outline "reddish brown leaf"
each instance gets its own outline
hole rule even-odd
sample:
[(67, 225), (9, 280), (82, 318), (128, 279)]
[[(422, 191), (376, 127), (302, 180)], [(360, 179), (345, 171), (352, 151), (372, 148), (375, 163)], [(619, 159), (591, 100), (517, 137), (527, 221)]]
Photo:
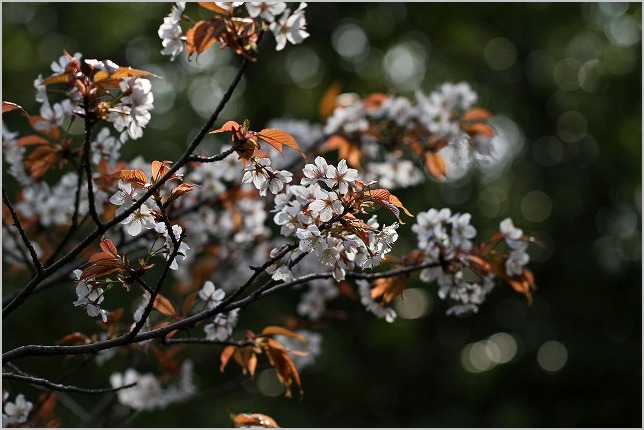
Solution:
[(242, 126), (238, 123), (235, 121), (230, 120), (232, 121), (228, 121), (222, 125), (219, 129), (211, 131), (210, 134), (218, 133), (223, 132), (230, 131), (234, 131), (241, 130)]
[(220, 366), (220, 372), (224, 373), (224, 370), (228, 363), (230, 359), (235, 353), (238, 348), (236, 346), (230, 345), (223, 349), (223, 350), (220, 356), (221, 365)]
[(148, 76), (156, 77), (160, 77), (152, 73), (142, 70), (134, 69), (130, 67), (120, 67), (116, 72), (109, 74), (105, 71), (101, 70), (97, 72), (94, 76), (94, 82), (99, 83), (105, 87), (118, 87), (120, 81), (125, 78), (134, 78)]
[(43, 145), (50, 144), (50, 142), (42, 137), (37, 135), (30, 135), (18, 139), (17, 142), (20, 146)]
[(275, 326), (267, 326), (256, 336), (261, 337), (280, 335), (286, 336), (295, 338), (301, 341), (305, 345), (309, 345), (305, 337), (299, 334), (287, 329), (281, 327)]
[(339, 81), (335, 81), (324, 93), (320, 102), (319, 109), (319, 114), (321, 119), (323, 120), (330, 116), (333, 112), (336, 107), (336, 99), (341, 91), (342, 85)]
[(481, 108), (473, 108), (464, 113), (462, 120), (467, 121), (484, 121), (490, 119), (493, 115), (488, 111)]
[(69, 81), (69, 77), (67, 73), (63, 72), (64, 73), (56, 74), (44, 79), (42, 83), (44, 86), (49, 85), (63, 83), (68, 83)]
[(106, 253), (111, 255), (115, 258), (119, 258), (117, 249), (113, 242), (109, 239), (103, 239), (100, 244), (100, 248)]
[(59, 341), (57, 342), (60, 344), (64, 344), (69, 345), (81, 343), (81, 344), (85, 344), (90, 342), (90, 338), (86, 335), (80, 332), (74, 332), (64, 337)]
[(304, 159), (306, 159), (306, 157), (300, 149), (298, 144), (294, 138), (289, 134), (283, 131), (275, 129), (264, 129), (259, 132), (259, 137), (277, 150), (282, 154), (282, 145), (285, 145), (299, 152)]
[(292, 360), (289, 356), (284, 347), (278, 342), (272, 339), (266, 339), (262, 344), (262, 346), (267, 356), (272, 367), (276, 370), (278, 378), (284, 385), (286, 389), (285, 397), (290, 398), (292, 397), (291, 388), (294, 383), (299, 387), (301, 397), (303, 394), (300, 376)]
[(398, 219), (401, 224), (405, 224), (400, 218), (400, 214), (399, 207), (403, 209), (406, 214), (413, 217), (409, 211), (403, 206), (399, 199), (391, 194), (388, 190), (384, 189), (365, 190), (365, 196), (370, 200), (384, 208), (390, 211)]
[(56, 151), (52, 146), (38, 146), (25, 160), (25, 166), (29, 171), (31, 176), (36, 179), (40, 178), (55, 164), (58, 159)]
[(233, 426), (237, 428), (246, 427), (253, 427), (276, 428), (281, 428), (274, 419), (266, 415), (256, 413), (252, 414), (245, 413), (241, 413), (232, 417), (233, 422)]
[(167, 298), (160, 294), (155, 297), (154, 308), (162, 314), (169, 317), (175, 316), (176, 312), (174, 307), (170, 301)]
[(171, 195), (170, 199), (173, 200), (199, 187), (199, 185), (193, 184), (182, 183), (176, 187), (171, 191)]
[(136, 169), (138, 170), (121, 170), (114, 173), (105, 177), (116, 179), (122, 179), (126, 181), (131, 182), (138, 185), (142, 187), (148, 183), (148, 179), (146, 175), (143, 171)]
[(195, 51), (199, 55), (212, 46), (218, 41), (222, 33), (226, 28), (225, 22), (219, 18), (214, 18), (212, 19), (199, 21), (191, 28), (186, 33), (186, 50), (189, 58)]
[[(153, 161), (151, 164), (152, 177), (152, 181), (155, 182), (157, 181), (170, 171), (170, 169), (167, 164), (172, 163), (171, 161), (162, 161), (164, 162), (157, 161)], [(177, 179), (182, 180), (181, 176), (174, 174), (168, 179)]]
[(406, 280), (407, 278), (404, 274), (389, 278), (378, 278), (373, 283), (374, 286), (371, 290), (371, 294), (372, 300), (382, 296), (382, 305), (387, 306), (391, 304), (397, 296), (401, 296), (406, 286)]
[(338, 150), (338, 159), (346, 159), (348, 164), (352, 167), (359, 168), (361, 164), (362, 153), (360, 147), (341, 136), (337, 135), (333, 135), (328, 138), (324, 145), (324, 151)]
[(217, 6), (215, 2), (198, 2), (199, 5), (207, 9), (220, 14), (227, 15), (228, 11), (218, 6)]
[(192, 308), (198, 296), (199, 291), (194, 291), (187, 296), (182, 307), (182, 313), (184, 316), (188, 315), (188, 314)]
[(19, 105), (11, 102), (6, 101), (2, 101), (2, 113), (10, 112), (11, 111), (16, 110), (20, 110), (26, 114), (27, 114), (25, 110)]
[(426, 156), (425, 163), (427, 168), (430, 174), (436, 178), (442, 178), (446, 175), (447, 169), (446, 164), (443, 158), (439, 155), (431, 151), (426, 153), (425, 158)]

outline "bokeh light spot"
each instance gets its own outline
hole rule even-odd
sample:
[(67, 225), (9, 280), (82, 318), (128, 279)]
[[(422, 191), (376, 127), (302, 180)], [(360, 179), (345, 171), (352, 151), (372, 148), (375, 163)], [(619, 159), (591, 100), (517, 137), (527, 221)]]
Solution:
[(568, 359), (568, 352), (566, 347), (561, 343), (557, 341), (547, 341), (541, 345), (537, 353), (537, 361), (540, 367), (548, 372), (558, 372), (564, 367)]
[(419, 288), (409, 288), (404, 290), (402, 297), (398, 297), (394, 302), (394, 307), (399, 317), (406, 319), (415, 319), (423, 317), (430, 313), (433, 307), (433, 302), (431, 297), (426, 290)]

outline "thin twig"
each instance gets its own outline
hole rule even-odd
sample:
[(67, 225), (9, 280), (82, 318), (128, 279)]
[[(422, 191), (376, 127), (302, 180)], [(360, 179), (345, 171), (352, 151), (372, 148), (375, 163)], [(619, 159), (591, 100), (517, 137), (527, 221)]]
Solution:
[[(88, 183), (87, 187), (88, 193), (89, 213), (99, 229), (103, 228), (103, 224), (96, 210), (95, 203), (95, 198), (93, 188), (93, 177), (90, 163), (91, 141), (91, 135), (94, 121), (89, 115), (85, 115), (84, 121), (85, 129), (85, 140), (83, 148), (83, 157), (82, 164), (84, 165), (85, 173)], [(89, 112), (89, 101), (85, 98), (84, 107), (85, 112)]]
[(16, 380), (29, 383), (35, 385), (45, 387), (56, 391), (73, 392), (88, 394), (102, 394), (112, 392), (114, 392), (134, 386), (136, 382), (119, 387), (115, 387), (95, 389), (82, 388), (69, 385), (56, 384), (45, 379), (36, 377), (7, 372), (3, 372), (2, 375), (3, 378)]
[(32, 260), (35, 268), (37, 272), (37, 276), (42, 276), (44, 272), (43, 268), (34, 249), (32, 244), (23, 228), (15, 211), (9, 200), (6, 190), (3, 185), (2, 190), (3, 200), (10, 212), (14, 225), (18, 230), (23, 241), (29, 251)]

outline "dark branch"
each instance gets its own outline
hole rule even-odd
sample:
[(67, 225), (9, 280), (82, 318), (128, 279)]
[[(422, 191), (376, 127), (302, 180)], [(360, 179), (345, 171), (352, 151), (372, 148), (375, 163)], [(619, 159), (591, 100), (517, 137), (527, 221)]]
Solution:
[(15, 226), (18, 230), (23, 241), (27, 248), (29, 252), (34, 266), (37, 272), (37, 276), (41, 276), (44, 272), (43, 268), (34, 249), (32, 244), (23, 228), (15, 211), (9, 200), (6, 190), (3, 186), (2, 189), (3, 201), (9, 210)]
[(90, 389), (77, 387), (69, 385), (57, 384), (49, 381), (43, 378), (36, 377), (13, 373), (3, 372), (2, 377), (6, 379), (10, 379), (30, 383), (30, 384), (45, 387), (57, 391), (72, 392), (88, 394), (101, 394), (119, 391), (136, 385), (137, 382), (114, 388), (110, 388)]

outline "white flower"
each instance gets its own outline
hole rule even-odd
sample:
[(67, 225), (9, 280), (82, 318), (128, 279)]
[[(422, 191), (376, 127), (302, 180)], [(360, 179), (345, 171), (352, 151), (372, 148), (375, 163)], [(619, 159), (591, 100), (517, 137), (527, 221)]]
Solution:
[(4, 428), (11, 424), (21, 424), (26, 422), (29, 414), (33, 407), (33, 403), (25, 400), (23, 393), (16, 396), (15, 402), (4, 402), (2, 419)]
[(219, 314), (214, 317), (213, 323), (204, 326), (204, 331), (206, 334), (206, 339), (213, 340), (225, 341), (232, 335), (233, 329), (237, 322), (238, 314), (239, 309), (235, 309), (227, 313)]
[(330, 187), (338, 186), (338, 190), (340, 194), (344, 194), (348, 192), (349, 184), (354, 182), (357, 178), (358, 174), (357, 170), (352, 168), (348, 168), (346, 160), (342, 159), (338, 164), (338, 167), (333, 166), (329, 166), (326, 175), (325, 183)]
[(208, 309), (212, 309), (221, 303), (225, 296), (225, 293), (223, 289), (217, 289), (212, 281), (206, 281), (201, 289), (198, 294), (200, 299), (204, 301)]
[(185, 9), (186, 2), (177, 2), (175, 6), (173, 6), (169, 15), (165, 17), (163, 22), (158, 29), (158, 35), (162, 40), (162, 45), (164, 48), (161, 52), (162, 55), (170, 55), (172, 61), (184, 50), (184, 46), (182, 38), (182, 30), (179, 24), (183, 13)]
[(290, 10), (286, 9), (280, 20), (271, 22), (269, 29), (273, 32), (277, 45), (275, 50), (279, 51), (285, 47), (287, 40), (293, 44), (299, 44), (310, 35), (306, 31), (306, 20), (304, 16), (304, 8), (306, 7), (306, 3), (302, 2), (298, 8), (293, 14), (289, 16)]
[(152, 210), (144, 204), (136, 210), (120, 223), (126, 225), (126, 232), (132, 236), (138, 236), (143, 229), (150, 229), (155, 228), (155, 222)]
[(345, 208), (335, 192), (328, 192), (324, 190), (320, 190), (317, 194), (315, 200), (309, 204), (309, 208), (312, 212), (314, 216), (318, 216), (322, 222), (330, 221), (334, 215), (342, 214)]
[(116, 137), (111, 136), (109, 127), (103, 127), (96, 136), (94, 140), (91, 144), (91, 160), (93, 164), (98, 165), (105, 156), (110, 164), (114, 164), (118, 160), (121, 143)]
[(123, 376), (119, 373), (115, 373), (110, 376), (110, 382), (112, 387), (116, 388), (135, 383), (137, 384), (129, 388), (118, 390), (116, 393), (120, 403), (137, 410), (152, 410), (156, 408), (166, 406), (163, 396), (163, 390), (159, 382), (154, 375), (150, 373), (141, 375), (135, 369), (127, 369)]
[[(68, 66), (72, 59), (70, 59), (68, 55), (62, 55), (58, 61), (51, 62), (51, 69), (54, 74), (59, 74), (64, 72), (66, 67)], [(77, 52), (72, 57), (79, 61), (82, 57), (82, 54)]]
[(300, 239), (299, 249), (303, 252), (307, 252), (313, 249), (318, 255), (321, 250), (321, 246), (324, 239), (321, 235), (319, 228), (315, 225), (309, 225), (306, 229), (298, 228), (296, 232), (296, 236)]
[(273, 22), (276, 16), (282, 13), (286, 9), (287, 5), (285, 2), (277, 2), (273, 3), (263, 2), (247, 2), (246, 5), (247, 10), (251, 18), (255, 18), (259, 16), (268, 22)]
[(315, 183), (319, 180), (324, 180), (327, 176), (327, 171), (329, 167), (326, 160), (323, 157), (319, 156), (314, 160), (314, 164), (306, 164), (302, 171), (303, 171), (304, 176), (301, 180), (301, 185), (307, 185)]
[(118, 185), (119, 190), (110, 198), (110, 202), (117, 206), (121, 206), (117, 210), (117, 214), (121, 213), (131, 206), (136, 201), (135, 198), (137, 195), (137, 191), (135, 187), (130, 182), (120, 179), (119, 178)]
[(468, 212), (464, 214), (456, 214), (449, 219), (452, 225), (451, 240), (452, 245), (457, 248), (464, 251), (469, 251), (472, 247), (472, 242), (469, 240), (476, 236), (476, 229), (470, 224), (471, 216)]
[(93, 317), (100, 316), (105, 323), (107, 320), (107, 313), (99, 306), (104, 299), (104, 290), (96, 285), (93, 279), (89, 279), (81, 280), (80, 278), (82, 271), (76, 268), (73, 272), (73, 274), (76, 280), (76, 293), (79, 299), (72, 303), (76, 306), (85, 306), (88, 316)]
[(522, 240), (523, 232), (522, 230), (515, 227), (511, 218), (507, 218), (500, 222), (500, 231), (509, 247), (513, 249), (524, 249), (527, 247), (527, 243)]
[(267, 188), (272, 194), (277, 194), (283, 189), (285, 184), (291, 182), (293, 176), (292, 173), (284, 170), (276, 172), (268, 171), (268, 180), (263, 183), (259, 190), (261, 196), (266, 195)]
[(60, 103), (56, 103), (52, 106), (50, 106), (49, 102), (45, 101), (41, 107), (40, 112), (40, 116), (43, 117), (34, 123), (34, 128), (42, 132), (47, 132), (54, 128), (62, 125), (64, 120), (64, 113), (71, 113), (72, 108), (71, 105), (71, 101), (67, 99)]
[(40, 73), (37, 78), (34, 81), (34, 87), (36, 90), (36, 95), (35, 100), (40, 103), (44, 103), (48, 100), (47, 96), (47, 92), (46, 85), (42, 84), (44, 79)]
[(530, 259), (528, 254), (523, 249), (519, 248), (520, 249), (515, 249), (509, 254), (508, 258), (505, 263), (506, 273), (510, 276), (519, 276), (523, 274), (523, 270), (524, 266), (528, 263)]
[[(159, 222), (154, 225), (155, 230), (163, 235), (165, 239), (165, 244), (163, 254), (168, 261), (174, 249), (174, 244), (172, 238), (163, 222)], [(180, 241), (176, 256), (174, 258), (170, 266), (170, 270), (178, 270), (178, 260), (185, 260), (187, 256), (187, 252), (190, 248), (184, 241)], [(183, 231), (182, 227), (176, 224), (172, 226), (172, 233), (175, 239), (179, 241)]]
[(151, 91), (151, 84), (149, 80), (142, 78), (124, 78), (119, 84), (122, 92), (126, 94), (122, 99), (120, 104), (112, 108), (108, 121), (113, 122), (116, 129), (119, 131), (127, 130), (127, 134), (133, 139), (137, 139), (141, 137), (143, 133), (143, 128), (149, 123), (151, 116), (149, 110), (153, 109), (154, 96)]

